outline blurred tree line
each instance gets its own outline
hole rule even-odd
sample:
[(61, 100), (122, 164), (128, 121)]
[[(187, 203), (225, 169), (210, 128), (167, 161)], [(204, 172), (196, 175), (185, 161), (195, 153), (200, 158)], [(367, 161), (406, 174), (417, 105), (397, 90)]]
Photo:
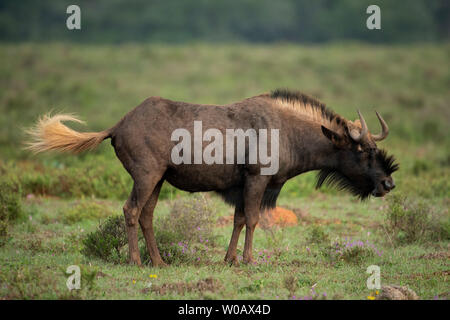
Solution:
[[(0, 41), (42, 41), (55, 40), (89, 42), (151, 41), (176, 43), (190, 41), (233, 41), (266, 42), (287, 41), (312, 43), (346, 39), (350, 39), (381, 43), (448, 40), (450, 36), (450, 0), (410, 0), (406, 1), (388, 0), (195, 0), (0, 0)], [(81, 30), (71, 31), (66, 28), (66, 7), (71, 4), (78, 4), (81, 9)], [(377, 4), (381, 9), (381, 30), (367, 30), (366, 25), (367, 14), (365, 9), (371, 4)]]

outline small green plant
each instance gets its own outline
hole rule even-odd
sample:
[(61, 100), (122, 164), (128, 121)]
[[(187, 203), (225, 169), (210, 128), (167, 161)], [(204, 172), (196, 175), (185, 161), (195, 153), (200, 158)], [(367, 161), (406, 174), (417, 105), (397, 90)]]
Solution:
[[(58, 297), (60, 299), (66, 299), (70, 300), (74, 299), (78, 300), (83, 299), (87, 299), (91, 300), (96, 298), (97, 294), (97, 287), (96, 282), (97, 278), (98, 270), (97, 268), (79, 264), (80, 270), (80, 288), (68, 291), (64, 291), (63, 294)], [(66, 273), (66, 268), (61, 268), (61, 272), (64, 278), (67, 278), (72, 273)]]
[(298, 287), (298, 281), (294, 275), (290, 275), (286, 277), (285, 277), (283, 282), (284, 286), (288, 291), (288, 298), (289, 298), (295, 295), (295, 293)]
[(308, 276), (304, 275), (298, 275), (297, 278), (297, 283), (298, 287), (309, 287), (313, 285), (314, 283), (312, 279)]
[(44, 248), (42, 243), (42, 239), (35, 237), (37, 238), (33, 238), (26, 241), (24, 245), (24, 248), (31, 251), (34, 255), (35, 254), (38, 252), (43, 251)]
[(239, 292), (243, 293), (244, 292), (258, 292), (262, 290), (266, 284), (267, 280), (265, 279), (255, 279), (250, 285), (242, 287), (239, 290)]
[(87, 289), (88, 293), (92, 293), (96, 287), (96, 280), (98, 271), (97, 269), (85, 266), (82, 265), (80, 269), (81, 269), (81, 278), (83, 282), (83, 288)]
[(83, 240), (83, 246), (82, 253), (88, 257), (96, 257), (108, 262), (117, 263), (121, 263), (126, 261), (126, 256), (121, 249), (127, 244), (127, 235), (126, 231), (125, 220), (123, 216), (113, 216), (110, 217), (100, 224), (97, 230), (88, 234)]
[(277, 248), (281, 247), (286, 235), (284, 231), (279, 226), (273, 225), (275, 226), (265, 227), (261, 227), (265, 233), (266, 237), (267, 245), (267, 247), (272, 248)]
[(309, 231), (308, 237), (308, 241), (311, 243), (323, 243), (329, 241), (329, 239), (328, 235), (324, 229), (320, 226), (316, 225), (313, 225), (311, 229)]
[(373, 257), (375, 254), (375, 252), (369, 248), (365, 246), (355, 246), (350, 249), (344, 250), (341, 256), (342, 259), (347, 262), (358, 263), (364, 262), (367, 258)]

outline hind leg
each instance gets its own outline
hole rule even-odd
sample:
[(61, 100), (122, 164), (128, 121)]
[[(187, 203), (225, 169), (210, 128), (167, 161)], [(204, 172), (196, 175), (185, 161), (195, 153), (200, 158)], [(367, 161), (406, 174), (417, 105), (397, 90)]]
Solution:
[(149, 199), (145, 205), (140, 216), (139, 221), (140, 225), (146, 241), (147, 249), (151, 258), (152, 266), (166, 266), (166, 263), (162, 259), (159, 252), (154, 234), (153, 225), (153, 214), (164, 179), (159, 181)]
[(236, 250), (237, 250), (237, 246), (240, 234), (245, 224), (245, 217), (244, 212), (243, 210), (236, 207), (234, 217), (234, 226), (233, 228), (232, 235), (226, 255), (224, 260), (232, 264), (236, 265), (240, 264), (238, 262)]
[(123, 208), (125, 217), (127, 230), (129, 249), (129, 259), (131, 264), (141, 265), (141, 261), (138, 246), (138, 222), (143, 208), (162, 176), (163, 175), (150, 175), (145, 173), (134, 178), (134, 185), (131, 193)]

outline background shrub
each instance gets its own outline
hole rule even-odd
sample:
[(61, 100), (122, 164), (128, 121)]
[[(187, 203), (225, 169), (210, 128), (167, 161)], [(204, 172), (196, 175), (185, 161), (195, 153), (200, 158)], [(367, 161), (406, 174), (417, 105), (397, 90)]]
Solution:
[[(197, 194), (189, 198), (181, 198), (172, 202), (171, 210), (169, 214), (161, 217), (155, 222), (155, 234), (160, 252), (164, 260), (169, 263), (194, 262), (199, 261), (206, 256), (210, 248), (214, 243), (216, 238), (213, 232), (214, 224), (216, 220), (214, 204), (203, 194)], [(148, 255), (146, 251), (143, 256), (148, 260)]]
[(376, 256), (382, 256), (382, 251), (378, 250), (374, 244), (367, 239), (364, 241), (360, 239), (351, 239), (346, 238), (345, 240), (340, 239), (336, 239), (333, 244), (323, 247), (321, 251), (323, 256), (329, 261), (333, 264), (338, 263), (342, 261), (349, 263), (353, 263), (358, 264), (365, 262), (369, 258)]
[(169, 230), (180, 237), (182, 240), (190, 242), (200, 238), (207, 239), (212, 237), (214, 224), (216, 220), (215, 213), (215, 209), (213, 203), (203, 194), (196, 194), (192, 197), (188, 198), (182, 198), (172, 201), (170, 213), (171, 214), (160, 217), (157, 222), (158, 231)]
[(328, 235), (324, 229), (323, 228), (323, 227), (317, 225), (313, 225), (309, 231), (308, 236), (308, 241), (311, 243), (323, 243), (329, 241), (329, 239)]
[[(214, 242), (213, 226), (215, 221), (213, 204), (203, 195), (197, 195), (192, 198), (183, 198), (173, 202), (170, 213), (156, 220), (154, 224), (156, 238), (158, 247), (163, 258), (167, 263), (197, 262), (206, 256)], [(98, 226), (96, 231), (88, 234), (83, 241), (84, 247), (81, 252), (88, 257), (96, 257), (108, 262), (117, 263), (124, 263), (127, 259), (127, 235), (124, 216), (111, 216)], [(139, 233), (139, 247), (143, 264), (151, 263), (150, 258), (146, 248), (146, 244), (142, 234)], [(71, 214), (70, 217), (79, 215)], [(76, 213), (79, 209), (74, 209)]]
[(20, 191), (19, 185), (14, 183), (4, 181), (0, 181), (0, 246), (3, 245), (8, 233), (8, 226), (15, 221), (24, 214), (23, 213), (21, 204)]
[(417, 241), (438, 240), (448, 240), (450, 237), (450, 223), (449, 218), (442, 213), (436, 211), (434, 207), (422, 201), (418, 202), (409, 199), (400, 195), (393, 195), (390, 199), (389, 207), (385, 218), (384, 227), (387, 232), (396, 243), (412, 243)]
[(63, 222), (67, 224), (71, 224), (79, 222), (83, 220), (87, 220), (91, 219), (93, 220), (98, 219), (105, 218), (112, 215), (113, 213), (109, 207), (102, 203), (97, 201), (91, 201), (83, 200), (77, 204), (69, 209), (61, 213)]
[[(15, 161), (0, 162), (0, 172), (6, 181), (14, 181), (15, 184), (20, 185), (20, 194), (24, 196), (31, 194), (46, 196), (55, 196), (63, 198), (70, 198), (93, 197), (103, 199), (114, 199), (123, 200), (128, 198), (131, 188), (132, 180), (128, 173), (124, 170), (119, 161), (115, 161), (114, 150), (109, 149), (103, 154), (92, 153), (75, 158), (68, 157), (41, 163), (20, 162), (19, 164)], [(159, 199), (166, 199), (183, 192), (164, 182)]]

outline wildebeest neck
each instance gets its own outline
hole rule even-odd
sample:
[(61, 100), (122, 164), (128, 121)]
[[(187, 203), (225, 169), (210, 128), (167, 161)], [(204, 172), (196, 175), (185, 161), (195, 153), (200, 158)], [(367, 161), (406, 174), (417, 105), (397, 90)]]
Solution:
[(292, 148), (290, 150), (290, 155), (291, 159), (290, 164), (292, 169), (289, 172), (289, 178), (308, 171), (326, 169), (337, 169), (338, 163), (337, 153), (338, 151), (328, 139), (323, 134), (321, 130), (320, 125), (306, 121), (295, 126), (289, 135), (289, 139), (292, 144)]

